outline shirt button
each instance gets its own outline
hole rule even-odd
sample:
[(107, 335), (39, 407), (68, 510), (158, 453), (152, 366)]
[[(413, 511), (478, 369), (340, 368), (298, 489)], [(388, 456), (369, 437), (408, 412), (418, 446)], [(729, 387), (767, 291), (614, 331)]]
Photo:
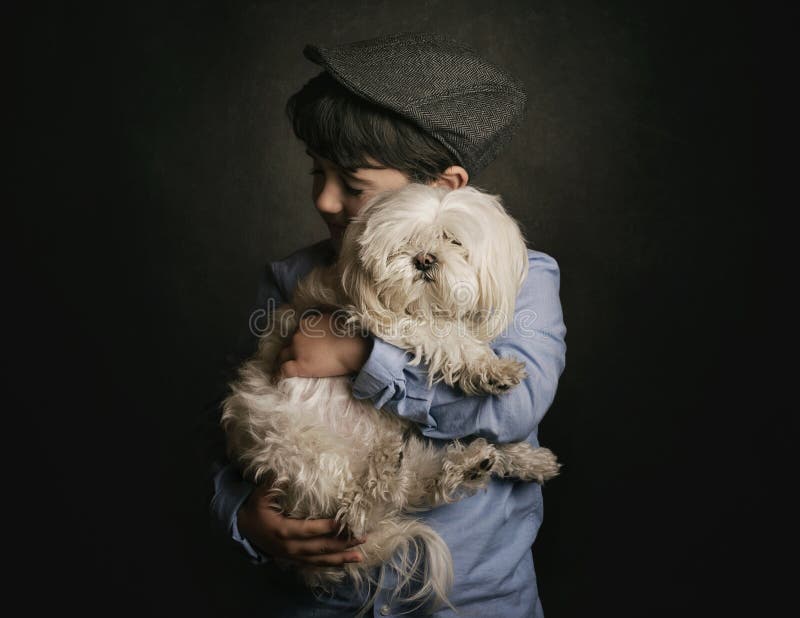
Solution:
[(381, 615), (386, 616), (390, 614), (391, 610), (390, 606), (388, 605), (383, 605), (379, 610)]

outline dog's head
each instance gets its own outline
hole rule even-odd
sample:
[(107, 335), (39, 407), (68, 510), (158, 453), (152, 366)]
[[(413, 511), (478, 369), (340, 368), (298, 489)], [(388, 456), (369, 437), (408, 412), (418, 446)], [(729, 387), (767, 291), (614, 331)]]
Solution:
[(342, 282), (346, 291), (358, 309), (386, 319), (388, 315), (467, 321), (487, 339), (495, 338), (513, 317), (515, 301), (528, 269), (528, 257), (525, 241), (517, 223), (504, 209), (499, 197), (469, 186), (454, 190), (412, 183), (400, 189), (378, 194), (350, 222), (343, 238), (340, 259)]

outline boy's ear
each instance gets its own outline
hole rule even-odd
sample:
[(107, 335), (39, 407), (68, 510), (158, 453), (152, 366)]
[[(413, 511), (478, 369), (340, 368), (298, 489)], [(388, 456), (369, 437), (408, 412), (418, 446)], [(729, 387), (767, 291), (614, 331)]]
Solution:
[(432, 182), (430, 186), (440, 186), (452, 189), (456, 189), (461, 188), (467, 185), (469, 180), (469, 174), (462, 166), (455, 165), (448, 168), (440, 174), (439, 178)]

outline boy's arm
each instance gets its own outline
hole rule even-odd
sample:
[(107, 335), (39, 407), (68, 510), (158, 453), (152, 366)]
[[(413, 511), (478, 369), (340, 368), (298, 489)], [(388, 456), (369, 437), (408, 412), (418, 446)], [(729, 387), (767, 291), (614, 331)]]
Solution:
[(515, 357), (525, 363), (527, 376), (522, 382), (503, 395), (467, 396), (458, 389), (440, 382), (429, 389), (426, 364), (411, 366), (406, 363), (413, 356), (375, 336), (371, 355), (353, 380), (353, 395), (360, 399), (371, 398), (377, 407), (386, 409), (417, 423), (425, 436), (441, 439), (457, 439), (476, 434), (499, 444), (525, 440), (535, 429), (554, 399), (558, 381), (565, 365), (566, 333), (559, 296), (560, 274), (556, 261), (546, 254), (535, 252), (529, 256), (529, 272), (517, 300), (513, 319), (504, 332), (492, 342), (491, 347), (501, 357)]
[[(225, 452), (225, 439), (224, 432), (219, 423), (221, 416), (221, 405), (228, 392), (223, 393), (209, 408), (206, 416), (211, 427), (209, 431), (214, 435), (211, 473), (213, 486), (213, 495), (210, 506), (213, 513), (234, 541), (240, 544), (253, 563), (258, 564), (266, 562), (270, 559), (260, 552), (240, 533), (237, 522), (237, 515), (240, 508), (250, 495), (255, 486), (247, 480), (243, 479), (237, 467), (229, 461)], [(256, 301), (249, 315), (248, 328), (240, 337), (234, 358), (229, 359), (228, 365), (236, 367), (245, 359), (255, 352), (258, 340), (257, 332), (269, 328), (270, 311), (286, 301), (274, 273), (272, 264), (267, 264), (259, 284)]]
[[(254, 564), (270, 563), (272, 556), (279, 556), (313, 566), (337, 566), (362, 560), (361, 553), (353, 550), (354, 546), (363, 543), (365, 539), (352, 539), (338, 534), (338, 524), (332, 519), (296, 520), (275, 512), (271, 507), (272, 499), (265, 499), (264, 487), (257, 487), (242, 477), (237, 466), (228, 461), (225, 451), (225, 435), (219, 423), (221, 415), (221, 404), (227, 394), (227, 389), (206, 415), (210, 420), (218, 446), (211, 471), (213, 475), (213, 496), (210, 501), (213, 513), (233, 540), (241, 546)], [(259, 286), (258, 298), (253, 308), (248, 333), (241, 338), (236, 360), (232, 358), (229, 364), (236, 367), (256, 351), (259, 335), (280, 324), (272, 324), (275, 308), (285, 303), (291, 289), (283, 287), (281, 283), (288, 285), (311, 264), (307, 263), (284, 269), (284, 262), (276, 262), (267, 266)]]

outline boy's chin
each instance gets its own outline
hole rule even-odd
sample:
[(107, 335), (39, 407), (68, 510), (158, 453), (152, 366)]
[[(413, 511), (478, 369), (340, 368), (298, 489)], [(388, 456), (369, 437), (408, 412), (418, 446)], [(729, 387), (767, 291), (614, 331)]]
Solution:
[(340, 251), (345, 230), (345, 226), (341, 225), (334, 225), (329, 223), (328, 226), (331, 242), (336, 249), (337, 254)]

